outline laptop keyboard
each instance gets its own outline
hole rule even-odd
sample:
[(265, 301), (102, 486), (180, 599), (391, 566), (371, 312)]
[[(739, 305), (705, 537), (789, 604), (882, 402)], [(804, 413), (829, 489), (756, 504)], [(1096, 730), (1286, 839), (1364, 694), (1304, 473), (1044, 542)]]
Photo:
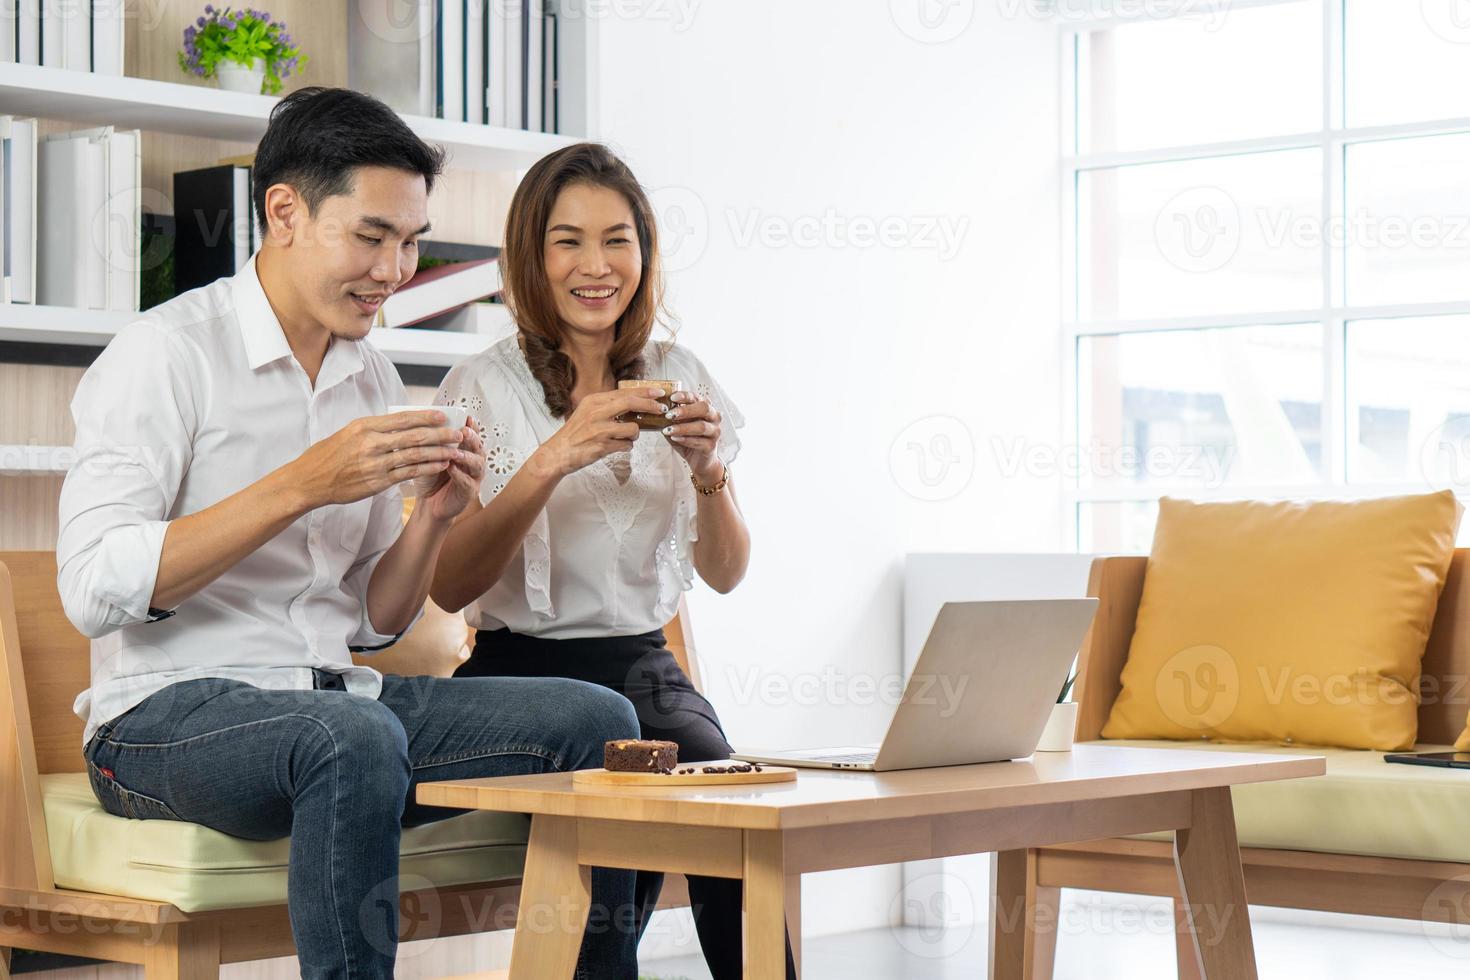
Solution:
[(835, 763), (843, 762), (860, 763), (870, 763), (875, 761), (877, 752), (862, 752), (847, 754), (813, 754), (807, 757), (813, 761)]

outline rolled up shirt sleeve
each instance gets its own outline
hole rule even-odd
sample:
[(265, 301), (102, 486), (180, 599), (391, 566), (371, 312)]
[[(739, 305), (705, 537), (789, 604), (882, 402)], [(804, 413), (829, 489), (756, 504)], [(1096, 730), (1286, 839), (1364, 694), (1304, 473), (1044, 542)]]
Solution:
[(125, 626), (163, 618), (150, 608), (169, 517), (191, 457), (199, 398), (189, 380), (204, 373), (191, 368), (189, 354), (171, 331), (143, 320), (120, 331), (84, 376), (70, 405), (76, 426), (75, 459), (64, 481), (59, 500), (58, 588), (67, 617), (82, 634), (95, 639)]

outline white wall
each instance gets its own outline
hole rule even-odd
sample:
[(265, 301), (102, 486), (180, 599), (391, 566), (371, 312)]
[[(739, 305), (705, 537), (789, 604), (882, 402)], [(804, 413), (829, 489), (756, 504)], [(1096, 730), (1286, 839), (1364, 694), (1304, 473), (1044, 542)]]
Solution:
[[(902, 556), (908, 551), (1054, 551), (1060, 546), (1057, 483), (1050, 473), (1008, 474), (995, 442), (1055, 445), (1059, 437), (1058, 45), (1054, 24), (1025, 14), (1034, 5), (966, 0), (580, 0), (575, 6), (598, 18), (598, 134), (622, 153), (654, 196), (671, 247), (671, 305), (681, 321), (681, 339), (702, 356), (745, 413), (744, 450), (734, 471), (755, 542), (749, 578), (729, 597), (702, 590), (691, 602), (707, 687), (733, 742), (749, 747), (878, 740), (891, 708), (870, 690), (900, 670)], [(808, 879), (807, 932), (885, 924), (896, 909), (897, 868)], [(921, 3), (943, 18), (931, 33), (913, 15)]]

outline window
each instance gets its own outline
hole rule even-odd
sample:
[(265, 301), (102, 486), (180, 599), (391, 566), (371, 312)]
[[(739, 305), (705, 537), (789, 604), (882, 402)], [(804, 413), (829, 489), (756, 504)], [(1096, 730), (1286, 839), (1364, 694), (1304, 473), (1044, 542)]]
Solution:
[(1135, 5), (1140, 16), (1066, 24), (1064, 59), (1073, 78), (1065, 118), (1064, 213), (1068, 216), (1064, 307), (1069, 433), (1079, 464), (1068, 473), (1067, 516), (1080, 551), (1146, 551), (1161, 494), (1208, 498), (1376, 495), (1451, 487), (1470, 495), (1470, 21), (1455, 15), (1454, 3), (1389, 0), (1260, 0), (1236, 5), (1178, 3), (1174, 17), (1157, 16), (1160, 5)]

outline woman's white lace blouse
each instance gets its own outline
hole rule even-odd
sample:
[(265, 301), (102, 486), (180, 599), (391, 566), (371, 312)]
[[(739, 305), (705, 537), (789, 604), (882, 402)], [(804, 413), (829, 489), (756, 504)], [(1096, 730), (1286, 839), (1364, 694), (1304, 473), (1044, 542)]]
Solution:
[[(498, 582), (465, 609), (467, 623), (478, 629), (510, 628), (513, 632), (550, 638), (633, 635), (661, 628), (675, 613), (681, 592), (693, 585), (692, 547), (697, 538), (696, 497), (687, 466), (660, 431), (645, 430), (631, 450), (611, 455), (563, 479), (521, 543), (522, 547)], [(451, 369), (439, 391), (434, 404), (465, 406), (478, 422), (488, 458), (480, 502), (488, 506), (530, 455), (564, 424), (547, 411), (542, 387), (531, 373), (514, 334)], [(732, 464), (741, 446), (736, 430), (744, 424), (743, 416), (695, 355), (684, 347), (652, 341), (645, 352), (645, 377), (682, 381), (684, 389), (710, 401), (723, 418), (717, 453), (726, 465)]]

